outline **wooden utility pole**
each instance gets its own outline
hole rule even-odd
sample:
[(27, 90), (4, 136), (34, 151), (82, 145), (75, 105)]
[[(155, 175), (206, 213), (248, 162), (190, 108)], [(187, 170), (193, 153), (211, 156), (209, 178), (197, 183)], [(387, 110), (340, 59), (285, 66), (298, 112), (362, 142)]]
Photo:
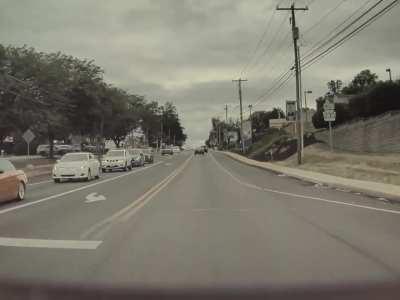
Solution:
[(298, 164), (302, 164), (302, 126), (301, 121), (302, 117), (301, 104), (300, 102), (301, 98), (300, 84), (299, 63), (299, 53), (298, 49), (297, 42), (299, 38), (299, 29), (296, 25), (295, 16), (295, 11), (304, 11), (308, 10), (308, 7), (296, 8), (293, 3), (290, 8), (282, 8), (278, 6), (277, 10), (287, 11), (291, 11), (291, 20), (292, 30), (294, 49), (295, 63), (296, 85), (296, 92), (297, 114), (296, 118), (298, 139), (297, 142), (297, 150)]
[(241, 83), (249, 80), (245, 79), (242, 79), (240, 78), (236, 80), (232, 80), (232, 82), (238, 82), (239, 99), (240, 107), (240, 137), (242, 148), (242, 153), (246, 152), (245, 151), (245, 147), (243, 137), (243, 116), (242, 97), (242, 90)]
[(225, 118), (226, 116), (225, 121), (227, 124), (228, 120), (228, 106), (226, 103), (225, 108)]

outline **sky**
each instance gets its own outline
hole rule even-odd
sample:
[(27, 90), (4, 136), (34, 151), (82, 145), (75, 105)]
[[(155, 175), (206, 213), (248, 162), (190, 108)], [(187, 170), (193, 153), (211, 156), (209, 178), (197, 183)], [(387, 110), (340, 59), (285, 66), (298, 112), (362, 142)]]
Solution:
[[(248, 104), (254, 104), (253, 111), (266, 110), (278, 107), (284, 109), (286, 100), (295, 100), (295, 84), (293, 79), (270, 95), (261, 96), (272, 89), (278, 77), (293, 65), (294, 52), (290, 33), (291, 27), (287, 11), (276, 11), (277, 4), (288, 7), (293, 1), (285, 0), (72, 0), (65, 1), (43, 0), (0, 0), (0, 43), (20, 46), (25, 44), (46, 52), (60, 51), (80, 58), (92, 59), (104, 69), (106, 81), (131, 92), (162, 103), (172, 101), (177, 107), (190, 144), (198, 145), (208, 138), (212, 117), (225, 118), (224, 106), (228, 104), (228, 117), (235, 119), (239, 117), (237, 84), (231, 81), (240, 77), (249, 80), (243, 83), (244, 117), (248, 117)], [(313, 92), (308, 97), (309, 106), (315, 106), (315, 99), (327, 92), (326, 81), (340, 79), (346, 84), (361, 70), (370, 69), (383, 80), (387, 79), (386, 69), (391, 68), (393, 78), (400, 78), (400, 41), (398, 32), (400, 28), (400, 4), (387, 14), (302, 73), (303, 88)], [(301, 7), (308, 5), (309, 10), (296, 12), (296, 20), (300, 30), (300, 52), (307, 55), (320, 40), (327, 37), (337, 26), (359, 8), (366, 9), (374, 4), (377, 0), (297, 0), (294, 5)], [(385, 0), (377, 9), (393, 1)]]

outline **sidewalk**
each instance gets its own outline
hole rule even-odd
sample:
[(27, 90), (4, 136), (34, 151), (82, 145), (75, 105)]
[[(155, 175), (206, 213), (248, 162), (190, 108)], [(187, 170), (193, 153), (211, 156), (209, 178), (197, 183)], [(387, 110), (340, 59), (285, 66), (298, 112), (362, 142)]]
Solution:
[(396, 185), (367, 181), (351, 179), (325, 174), (293, 168), (283, 166), (267, 162), (261, 162), (247, 158), (235, 153), (220, 151), (224, 154), (236, 160), (249, 165), (284, 174), (296, 178), (315, 183), (329, 185), (327, 186), (353, 190), (351, 191), (361, 192), (372, 196), (388, 198), (392, 200), (400, 201), (400, 186)]

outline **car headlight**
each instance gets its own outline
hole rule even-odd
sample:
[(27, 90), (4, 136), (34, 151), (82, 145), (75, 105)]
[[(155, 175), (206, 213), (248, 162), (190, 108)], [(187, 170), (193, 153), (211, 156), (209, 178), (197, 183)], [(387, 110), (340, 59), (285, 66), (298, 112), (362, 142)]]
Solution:
[(84, 165), (80, 167), (81, 170), (85, 170), (87, 167), (87, 165)]

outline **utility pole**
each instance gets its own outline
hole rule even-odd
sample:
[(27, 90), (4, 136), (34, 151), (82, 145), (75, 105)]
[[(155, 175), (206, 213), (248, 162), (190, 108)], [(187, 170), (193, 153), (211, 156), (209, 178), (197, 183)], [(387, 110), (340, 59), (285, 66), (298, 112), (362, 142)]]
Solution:
[(253, 105), (251, 104), (249, 106), (248, 104), (249, 111), (249, 115), (251, 121), (252, 113), (252, 109)]
[(291, 11), (291, 20), (293, 40), (295, 61), (296, 86), (296, 92), (297, 114), (297, 133), (298, 137), (297, 146), (297, 150), (298, 164), (302, 164), (302, 127), (301, 121), (302, 117), (301, 104), (300, 102), (301, 98), (300, 86), (299, 61), (299, 54), (297, 42), (299, 38), (299, 29), (296, 25), (295, 16), (295, 11), (304, 11), (308, 10), (308, 7), (303, 7), (295, 8), (294, 3), (288, 8), (283, 8), (277, 7), (277, 10), (287, 11)]
[(389, 79), (391, 83), (392, 81), (392, 77), (391, 70), (392, 69), (388, 68), (387, 67), (386, 72), (388, 72), (389, 76)]
[(228, 106), (226, 103), (225, 108), (225, 118), (226, 116), (225, 121), (227, 124), (228, 120)]
[(242, 153), (246, 152), (245, 151), (245, 147), (243, 137), (243, 116), (242, 97), (242, 92), (241, 83), (249, 80), (245, 79), (242, 79), (240, 78), (236, 80), (232, 80), (232, 82), (238, 82), (239, 99), (240, 105), (240, 136), (242, 147)]

